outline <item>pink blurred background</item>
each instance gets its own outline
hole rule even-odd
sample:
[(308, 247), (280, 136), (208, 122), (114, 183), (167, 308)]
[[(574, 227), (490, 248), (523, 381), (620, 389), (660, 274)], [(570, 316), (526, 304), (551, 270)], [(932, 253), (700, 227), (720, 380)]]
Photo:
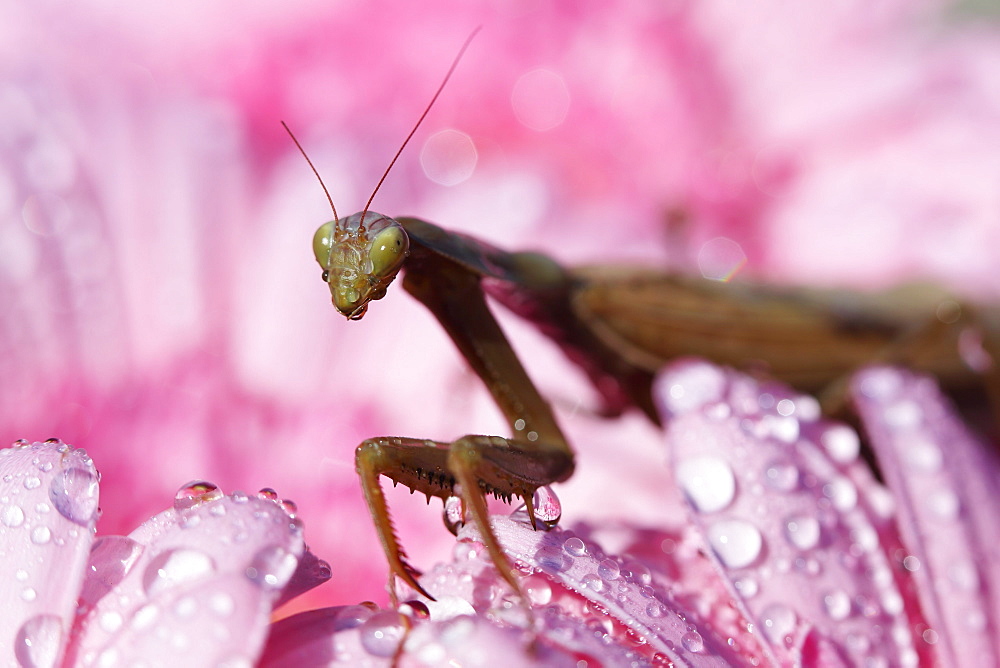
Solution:
[[(343, 216), (360, 208), (471, 30), (483, 27), (442, 97), (380, 191), (372, 208), (390, 215), (417, 215), (510, 248), (541, 248), (567, 263), (633, 261), (694, 270), (709, 254), (738, 246), (747, 258), (743, 274), (774, 281), (870, 288), (917, 277), (942, 281), (973, 300), (1000, 295), (1000, 45), (996, 19), (978, 7), (940, 2), (847, 2), (831, 7), (780, 2), (425, 2), (382, 1), (369, 3), (277, 2), (6, 4), (0, 13), (0, 440), (58, 438), (89, 449), (103, 473), (101, 533), (124, 533), (171, 503), (175, 488), (192, 479), (209, 479), (229, 491), (270, 486), (297, 502), (312, 550), (332, 563), (335, 577), (306, 604), (384, 600), (385, 567), (354, 476), (353, 448), (366, 437), (391, 434), (451, 440), (465, 433), (505, 433), (499, 415), (433, 320), (398, 289), (373, 307), (361, 323), (346, 323), (333, 309), (308, 246), (314, 229), (331, 216), (323, 192), (278, 122), (287, 121), (315, 161)], [(510, 323), (516, 342), (580, 451), (579, 474), (560, 490), (567, 521), (624, 519), (657, 527), (681, 520), (659, 492), (668, 482), (655, 432), (637, 416), (605, 423), (587, 413), (594, 400), (575, 371), (523, 324)], [(418, 566), (448, 558), (450, 540), (437, 515), (402, 491), (390, 499), (405, 545)]]

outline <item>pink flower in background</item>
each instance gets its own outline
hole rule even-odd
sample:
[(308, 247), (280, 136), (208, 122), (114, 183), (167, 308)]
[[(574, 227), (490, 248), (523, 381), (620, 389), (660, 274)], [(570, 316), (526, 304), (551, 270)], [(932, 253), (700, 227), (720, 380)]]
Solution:
[[(175, 3), (157, 8), (36, 3), (2, 8), (0, 102), (0, 424), (7, 439), (59, 437), (85, 448), (103, 465), (103, 534), (125, 534), (161, 508), (180, 480), (211, 479), (228, 489), (292, 489), (316, 553), (334, 562), (332, 583), (302, 598), (307, 606), (383, 601), (385, 567), (353, 473), (353, 447), (371, 435), (400, 434), (449, 440), (468, 432), (503, 432), (501, 420), (435, 323), (403, 294), (392, 294), (357, 324), (338, 318), (308, 252), (312, 231), (329, 216), (322, 193), (278, 123), (286, 119), (316, 162), (343, 213), (360, 207), (468, 32), (485, 25), (445, 94), (378, 196), (373, 208), (389, 214), (414, 214), (510, 248), (539, 247), (568, 262), (632, 259), (696, 266), (722, 236), (740, 244), (752, 274), (790, 280), (872, 286), (919, 275), (938, 278), (976, 298), (996, 298), (999, 99), (993, 81), (1000, 57), (994, 28), (939, 2), (825, 7), (762, 2), (744, 10), (729, 3), (602, 4), (576, 9), (531, 3), (514, 8), (384, 1), (357, 6)], [(578, 474), (560, 490), (567, 522), (622, 522), (677, 533), (687, 524), (679, 503), (659, 498), (669, 480), (656, 433), (635, 415), (613, 424), (567, 409), (560, 416), (580, 454)], [(586, 406), (591, 398), (574, 371), (522, 327), (512, 325), (531, 369), (558, 406)], [(451, 550), (451, 537), (403, 492), (389, 500), (414, 563), (430, 566)]]

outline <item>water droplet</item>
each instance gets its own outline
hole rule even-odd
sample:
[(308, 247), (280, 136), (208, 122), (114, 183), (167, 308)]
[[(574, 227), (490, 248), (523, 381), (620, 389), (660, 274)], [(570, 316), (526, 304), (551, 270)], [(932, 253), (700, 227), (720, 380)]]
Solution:
[(0, 511), (0, 522), (9, 527), (17, 527), (21, 525), (25, 518), (22, 508), (17, 505), (9, 505), (4, 507), (2, 511)]
[(726, 378), (722, 371), (707, 363), (695, 362), (686, 365), (668, 375), (670, 385), (667, 391), (665, 406), (671, 413), (678, 414), (688, 412), (708, 404), (719, 402), (725, 392)]
[(404, 627), (400, 616), (396, 611), (389, 610), (375, 614), (362, 624), (359, 629), (359, 635), (362, 645), (368, 653), (374, 656), (388, 658), (394, 656), (404, 634)]
[(784, 528), (786, 537), (790, 543), (801, 550), (807, 550), (813, 548), (818, 544), (820, 536), (820, 526), (818, 521), (815, 517), (805, 516), (796, 516), (786, 520)]
[(795, 630), (797, 619), (795, 612), (787, 606), (780, 604), (774, 604), (765, 609), (761, 616), (764, 634), (772, 642), (781, 646), (786, 646), (786, 640)]
[(576, 557), (587, 555), (587, 550), (586, 545), (583, 540), (574, 536), (566, 539), (563, 544), (563, 548), (567, 554)]
[(783, 460), (774, 460), (766, 466), (764, 473), (764, 480), (769, 487), (777, 491), (784, 492), (789, 492), (793, 491), (797, 488), (799, 480), (799, 471), (797, 467), (789, 461)]
[(927, 507), (934, 515), (943, 520), (953, 520), (958, 517), (960, 509), (960, 502), (958, 497), (954, 491), (945, 489), (932, 493), (926, 498)]
[(51, 539), (51, 531), (48, 527), (42, 526), (36, 526), (31, 533), (31, 540), (34, 544), (41, 545), (47, 544)]
[(50, 668), (56, 665), (57, 660), (60, 656), (63, 642), (63, 631), (60, 618), (50, 613), (29, 618), (18, 631), (15, 643), (15, 655), (20, 665), (24, 668)]
[(835, 509), (841, 512), (846, 512), (853, 509), (857, 505), (858, 495), (857, 488), (851, 480), (844, 476), (836, 476), (830, 482), (823, 486), (823, 494), (830, 499)]
[(608, 558), (601, 561), (598, 566), (598, 575), (605, 581), (610, 582), (618, 579), (620, 575), (620, 565), (613, 559)]
[(920, 569), (920, 560), (916, 556), (911, 555), (904, 557), (902, 563), (903, 567), (908, 571), (914, 572)]
[(696, 631), (689, 631), (682, 636), (681, 641), (683, 648), (689, 652), (696, 653), (702, 652), (704, 648), (704, 642), (702, 636)]
[(755, 597), (759, 590), (759, 582), (754, 578), (746, 577), (734, 581), (734, 585), (744, 599), (749, 599)]
[(266, 500), (277, 501), (278, 499), (278, 494), (274, 489), (270, 488), (261, 488), (257, 493), (258, 498)]
[(292, 500), (284, 499), (279, 502), (281, 506), (289, 517), (295, 517), (297, 513), (297, 505)]
[(465, 512), (464, 503), (460, 496), (449, 496), (444, 502), (443, 514), (442, 518), (445, 525), (453, 535), (457, 535), (459, 530), (465, 525)]
[(856, 460), (860, 451), (860, 440), (856, 432), (846, 425), (833, 425), (825, 430), (820, 437), (820, 441), (829, 456), (837, 463), (846, 464)]
[(647, 615), (654, 618), (658, 618), (663, 616), (665, 611), (665, 606), (658, 601), (654, 601), (647, 605), (645, 611)]
[(545, 578), (535, 575), (530, 575), (522, 580), (522, 586), (532, 605), (539, 606), (547, 605), (552, 599), (552, 589), (549, 583)]
[(222, 592), (216, 592), (209, 597), (208, 605), (210, 610), (217, 615), (224, 618), (229, 616), (235, 611), (235, 602), (231, 596)]
[(211, 557), (200, 551), (191, 549), (179, 548), (162, 552), (151, 559), (143, 574), (143, 586), (148, 596), (152, 597), (179, 584), (191, 582), (206, 577), (215, 571), (215, 565)]
[(29, 476), (24, 479), (23, 484), (24, 488), (30, 490), (35, 489), (40, 486), (41, 482), (39, 478), (34, 476)]
[(742, 568), (748, 566), (754, 562), (760, 554), (763, 543), (761, 533), (754, 525), (742, 520), (722, 520), (711, 525), (708, 530), (709, 543), (715, 553), (727, 568)]
[(933, 473), (938, 471), (942, 465), (943, 457), (940, 449), (933, 443), (920, 439), (910, 439), (907, 443), (903, 452), (904, 459), (914, 472)]
[(95, 521), (97, 512), (99, 497), (99, 485), (97, 475), (87, 468), (71, 467), (63, 470), (52, 479), (49, 488), (49, 499), (60, 514), (67, 519), (76, 524), (87, 527)]
[(245, 503), (249, 500), (249, 496), (247, 493), (240, 490), (237, 490), (231, 493), (230, 497), (233, 502), (237, 504), (241, 504)]
[(861, 392), (865, 395), (872, 399), (878, 400), (883, 402), (892, 398), (898, 393), (901, 387), (901, 379), (895, 372), (888, 369), (875, 369), (864, 372), (861, 384)]
[(122, 625), (124, 621), (122, 615), (114, 611), (109, 611), (102, 613), (99, 617), (99, 624), (102, 630), (108, 633), (115, 633)]
[(598, 575), (591, 573), (587, 573), (581, 579), (581, 585), (582, 587), (598, 593), (602, 592), (605, 588), (605, 582)]
[(551, 544), (547, 544), (539, 548), (535, 553), (534, 558), (541, 570), (551, 573), (557, 573), (565, 570), (569, 568), (571, 564), (571, 560), (561, 548)]
[(424, 602), (417, 600), (412, 600), (404, 603), (400, 606), (399, 611), (403, 614), (412, 619), (422, 620), (430, 618), (430, 610)]
[(298, 558), (279, 544), (260, 549), (255, 555), (246, 571), (246, 576), (252, 581), (265, 588), (272, 589), (281, 589), (286, 585), (298, 566)]
[(703, 513), (716, 512), (725, 508), (732, 502), (735, 495), (735, 477), (728, 463), (721, 458), (707, 456), (686, 459), (677, 465), (677, 478), (687, 498), (698, 511)]
[(21, 599), (27, 602), (33, 601), (37, 598), (37, 594), (36, 590), (30, 587), (25, 587), (21, 592)]
[(883, 418), (888, 425), (897, 429), (918, 426), (921, 420), (922, 414), (918, 405), (912, 401), (906, 400), (901, 400), (885, 408)]
[(850, 597), (844, 590), (837, 590), (824, 595), (823, 600), (823, 604), (826, 611), (832, 620), (837, 621), (841, 621), (847, 618), (851, 612), (851, 602)]
[(551, 487), (546, 485), (537, 489), (533, 495), (532, 502), (536, 519), (541, 522), (550, 527), (554, 526), (560, 521), (562, 510), (560, 500)]
[(200, 480), (196, 480), (187, 483), (178, 489), (174, 496), (173, 507), (178, 512), (187, 510), (203, 503), (212, 502), (222, 498), (224, 495), (223, 491), (216, 485), (210, 482)]

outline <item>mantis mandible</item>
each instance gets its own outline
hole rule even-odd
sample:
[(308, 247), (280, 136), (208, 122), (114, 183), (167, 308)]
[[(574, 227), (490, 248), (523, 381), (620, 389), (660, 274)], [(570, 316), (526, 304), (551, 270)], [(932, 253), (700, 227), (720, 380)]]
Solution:
[[(450, 77), (475, 32), (463, 46), (433, 98), (394, 157), (362, 212), (340, 219), (327, 191), (335, 219), (320, 226), (313, 238), (313, 250), (338, 311), (349, 320), (361, 320), (371, 302), (381, 299), (401, 270), (404, 289), (430, 309), (492, 395), (510, 425), (512, 437), (469, 435), (449, 444), (413, 438), (383, 437), (366, 440), (355, 452), (364, 495), (393, 574), (430, 599), (396, 538), (379, 480), (383, 475), (416, 491), (439, 498), (460, 497), (466, 512), (479, 529), (493, 563), (517, 594), (522, 592), (516, 574), (491, 528), (484, 494), (522, 498), (533, 525), (536, 520), (531, 498), (539, 488), (571, 477), (575, 457), (551, 410), (526, 373), (486, 303), (486, 294), (533, 323), (587, 373), (602, 399), (604, 413), (613, 416), (632, 406), (658, 422), (649, 391), (654, 373), (669, 360), (682, 355), (702, 356), (723, 364), (760, 369), (803, 390), (820, 390), (845, 377), (848, 372), (872, 361), (896, 361), (937, 375), (946, 386), (968, 385), (974, 377), (962, 352), (970, 332), (982, 335), (988, 356), (995, 358), (1000, 349), (981, 318), (941, 293), (912, 288), (880, 295), (811, 291), (777, 291), (634, 269), (597, 268), (568, 270), (542, 254), (509, 252), (416, 218), (393, 218), (368, 210), (374, 196)], [(989, 390), (999, 396), (996, 374), (990, 374)]]

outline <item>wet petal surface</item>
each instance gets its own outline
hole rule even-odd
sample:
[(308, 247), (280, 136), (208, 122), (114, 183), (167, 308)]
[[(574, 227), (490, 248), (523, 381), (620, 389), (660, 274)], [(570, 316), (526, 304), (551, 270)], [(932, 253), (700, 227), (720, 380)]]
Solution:
[(41, 443), (16, 442), (13, 447), (0, 450), (0, 559), (6, 566), (0, 586), (0, 599), (3, 612), (0, 616), (0, 647), (10, 648), (22, 666), (43, 667), (57, 665), (70, 630), (94, 534), (98, 503), (98, 474), (91, 460), (84, 451), (53, 440)]
[(901, 562), (917, 581), (920, 602), (926, 613), (928, 626), (920, 633), (927, 643), (933, 643), (939, 660), (948, 665), (996, 665), (1000, 659), (1000, 627), (1000, 559), (996, 548), (1000, 535), (995, 503), (1000, 493), (1000, 469), (995, 450), (978, 441), (964, 426), (932, 380), (896, 369), (875, 367), (857, 375), (852, 384), (852, 396), (863, 419), (885, 479), (896, 499), (901, 536), (907, 548)]

